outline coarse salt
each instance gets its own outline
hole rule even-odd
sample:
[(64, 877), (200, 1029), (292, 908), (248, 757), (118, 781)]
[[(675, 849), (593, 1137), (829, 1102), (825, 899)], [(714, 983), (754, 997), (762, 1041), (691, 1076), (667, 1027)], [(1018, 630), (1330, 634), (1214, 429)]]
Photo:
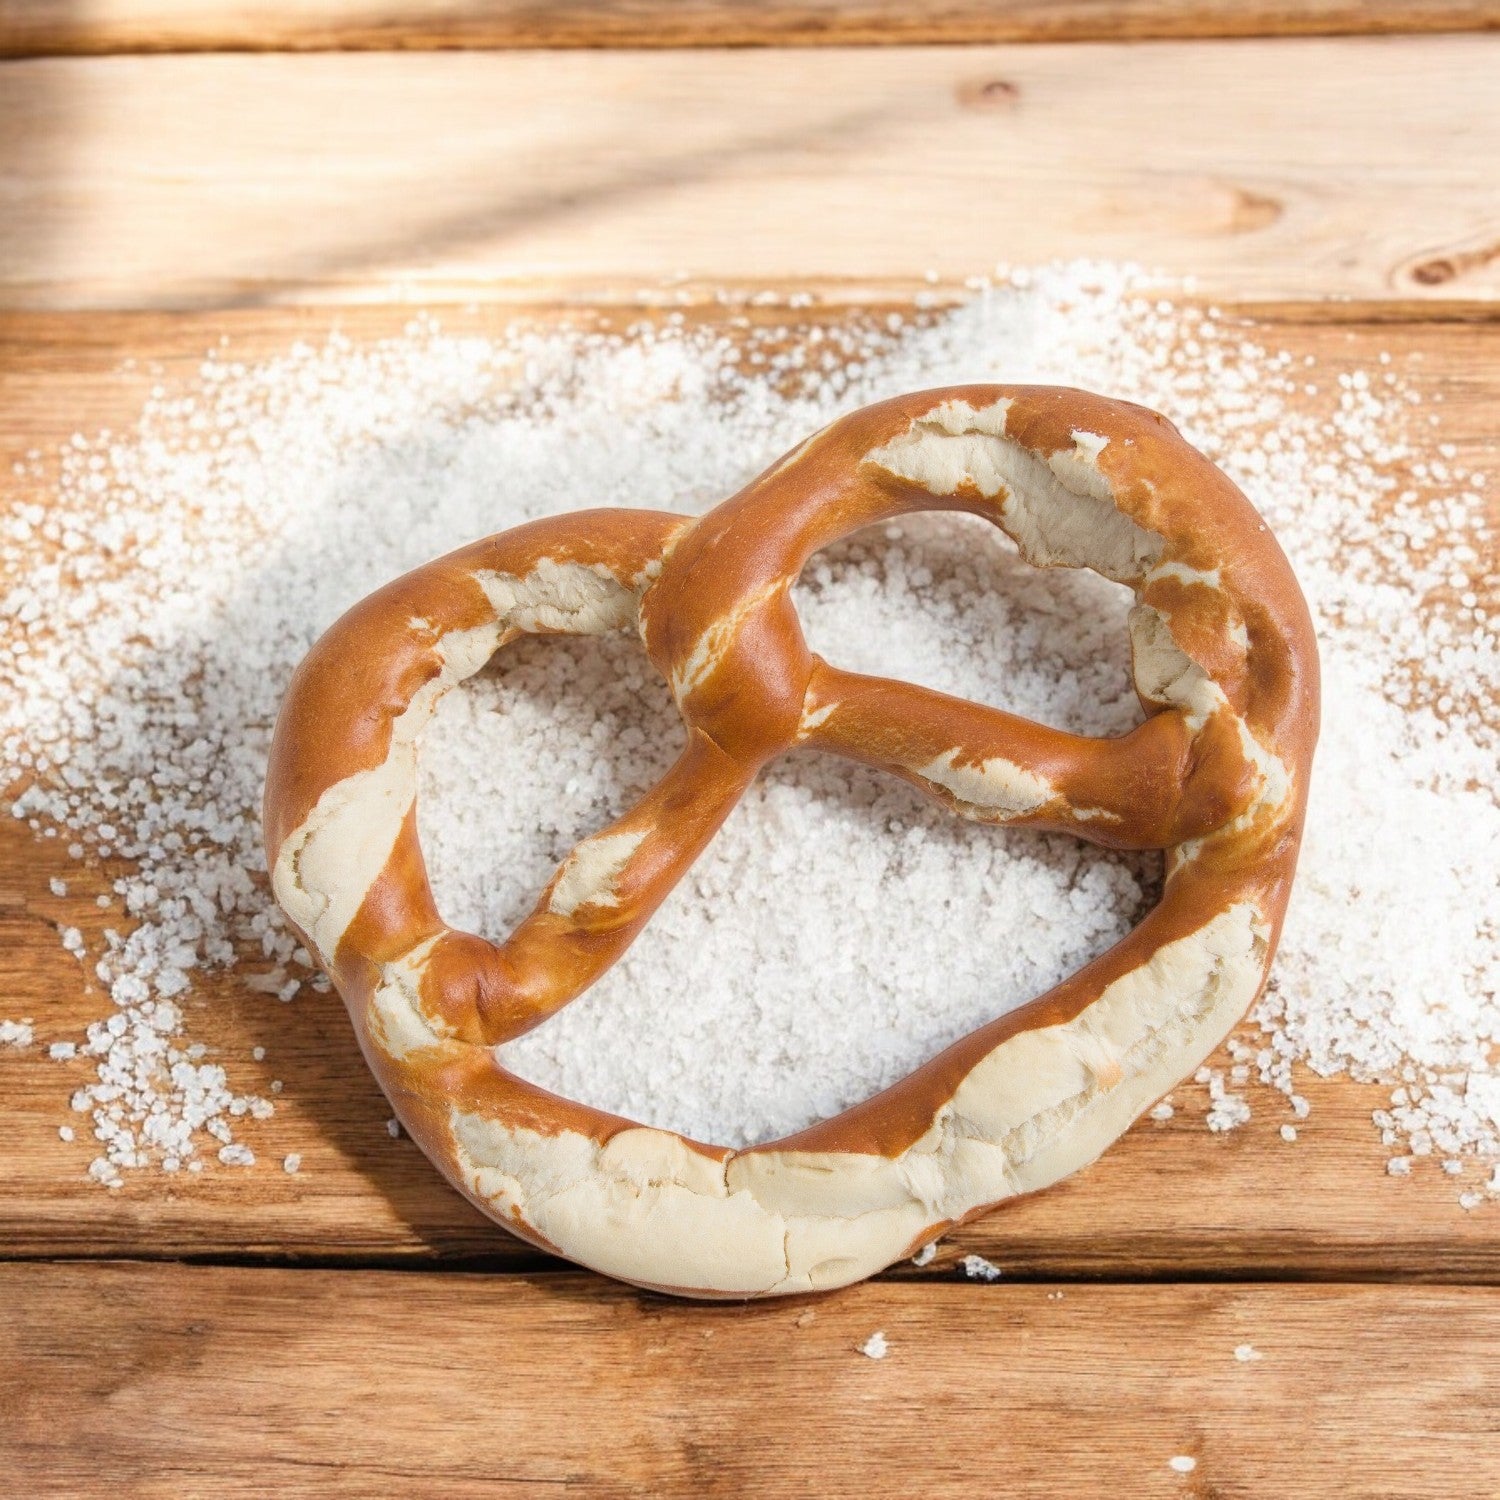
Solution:
[(30, 1023), (7, 1020), (0, 1020), (0, 1045), (21, 1048), (31, 1047), (34, 1040), (34, 1028)]
[(965, 1276), (971, 1280), (980, 1280), (986, 1282), (994, 1282), (1003, 1275), (1001, 1268), (979, 1254), (967, 1254), (961, 1262)]
[[(1424, 464), (1420, 396), (1396, 367), (1375, 381), (1262, 346), (1210, 311), (1141, 300), (1126, 269), (1065, 265), (1017, 276), (941, 313), (737, 331), (659, 321), (618, 333), (518, 328), (490, 338), (444, 333), (428, 322), (368, 345), (339, 336), (251, 365), (213, 354), (189, 390), (153, 392), (133, 433), (75, 438), (49, 465), (33, 458), (0, 521), (7, 604), (0, 625), (0, 743), (17, 817), (132, 867), (115, 885), (128, 921), (93, 945), (71, 926), (61, 936), (113, 1002), (83, 1044), (99, 1075), (72, 1102), (93, 1117), (112, 1173), (170, 1160), (197, 1172), (202, 1136), (224, 1161), (237, 1122), (269, 1111), (197, 1047), (179, 1001), (199, 969), (244, 963), (268, 994), (289, 1000), (307, 977), (307, 956), (267, 897), (257, 819), (267, 743), (280, 694), (300, 655), (345, 606), (407, 568), (482, 534), (579, 504), (705, 509), (834, 415), (881, 396), (963, 378), (1074, 383), (1160, 408), (1251, 494), (1292, 558), (1319, 623), (1325, 720), (1302, 867), (1268, 996), (1206, 1081), (1212, 1129), (1244, 1123), (1248, 1079), (1276, 1084), (1303, 1118), (1295, 1069), (1402, 1084), (1378, 1131), (1416, 1159), (1500, 1153), (1496, 769), (1497, 623), (1488, 501), (1456, 455)], [(770, 767), (626, 957), (587, 997), (504, 1052), (524, 1076), (597, 1105), (734, 1145), (785, 1133), (874, 1093), (971, 1028), (1046, 988), (1119, 938), (1156, 895), (1159, 860), (1099, 851), (1056, 835), (974, 829), (923, 803), (904, 783), (831, 758), (794, 755)], [(666, 767), (681, 727), (636, 642), (625, 638), (519, 641), (490, 672), (443, 701), (424, 745), (421, 824), (439, 904), (452, 921), (498, 936), (516, 922), (572, 843), (622, 810)], [(1139, 717), (1125, 664), (1123, 591), (1095, 577), (1026, 570), (1000, 535), (969, 518), (935, 515), (851, 538), (812, 560), (797, 591), (810, 642), (838, 664), (976, 697), (1081, 733), (1118, 734)]]

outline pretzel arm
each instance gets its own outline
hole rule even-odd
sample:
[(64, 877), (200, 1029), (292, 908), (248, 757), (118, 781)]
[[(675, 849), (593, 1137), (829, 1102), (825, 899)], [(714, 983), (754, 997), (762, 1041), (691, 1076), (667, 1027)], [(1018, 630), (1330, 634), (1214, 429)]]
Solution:
[(532, 911), (501, 945), (450, 929), (427, 959), (422, 986), (423, 1005), (456, 1038), (489, 1046), (505, 1042), (535, 1027), (594, 984), (625, 951), (717, 831), (752, 779), (703, 734), (691, 730), (688, 744), (668, 772), (627, 814), (574, 847), (544, 890)]
[[(1232, 738), (1227, 740), (1212, 721), (1195, 735), (1177, 710), (1160, 712), (1118, 738), (1095, 738), (1063, 732), (990, 707), (908, 684), (839, 670), (820, 660), (812, 676), (799, 743), (890, 770), (968, 819), (1072, 832), (1093, 842), (1117, 848), (1166, 848), (1219, 827), (1251, 793), (1249, 769)], [(1233, 794), (1224, 794), (1226, 768)]]

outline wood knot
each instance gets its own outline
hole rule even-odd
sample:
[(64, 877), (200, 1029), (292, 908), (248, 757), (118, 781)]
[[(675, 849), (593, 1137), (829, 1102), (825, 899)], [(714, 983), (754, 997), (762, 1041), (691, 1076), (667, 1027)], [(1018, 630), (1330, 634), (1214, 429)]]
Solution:
[(1234, 188), (1230, 208), (1228, 228), (1234, 234), (1252, 233), (1268, 228), (1282, 216), (1283, 208), (1278, 200), (1267, 195), (1243, 188)]
[(960, 105), (967, 108), (985, 110), (1001, 110), (1013, 107), (1020, 99), (1021, 87), (1010, 79), (997, 79), (970, 80), (960, 84), (957, 92)]
[(1437, 286), (1453, 280), (1458, 274), (1458, 268), (1450, 258), (1440, 257), (1419, 264), (1413, 268), (1410, 274), (1413, 281), (1422, 286)]

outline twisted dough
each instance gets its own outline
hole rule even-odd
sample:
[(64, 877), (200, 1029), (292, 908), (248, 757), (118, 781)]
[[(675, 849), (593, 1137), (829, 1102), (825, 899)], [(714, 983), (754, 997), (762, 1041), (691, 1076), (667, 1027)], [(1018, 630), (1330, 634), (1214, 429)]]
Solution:
[[(264, 805), (275, 895), (337, 982), (370, 1065), (410, 1134), (470, 1201), (528, 1241), (637, 1284), (701, 1296), (756, 1296), (838, 1286), (868, 1275), (999, 1201), (1047, 1186), (1090, 1161), (1216, 1047), (1262, 988), (1290, 893), (1317, 725), (1317, 662), (1310, 620), (1287, 561), (1248, 501), (1156, 413), (1063, 388), (972, 386), (903, 396), (841, 418), (701, 519), (644, 510), (576, 512), (506, 531), (416, 570), (357, 605), (321, 639), (295, 674), (275, 733)], [(1070, 830), (1104, 845), (1168, 849), (1165, 895), (1133, 934), (1047, 994), (978, 1030), (875, 1098), (793, 1137), (739, 1152), (697, 1143), (559, 1098), (506, 1072), (490, 1049), (539, 1023), (588, 987), (624, 951), (766, 762), (794, 745), (832, 751), (893, 771), (969, 819)], [(573, 849), (520, 927), (501, 945), (447, 928), (433, 905), (415, 829), (416, 744), (440, 696), (520, 633), (593, 633), (634, 625), (671, 688), (689, 732), (681, 757), (634, 809)], [(789, 591), (808, 556), (851, 531), (917, 509), (967, 510), (1001, 526), (1033, 565), (1087, 567), (1132, 588), (1131, 663), (1146, 722), (1117, 740), (1077, 737), (910, 685), (844, 672), (808, 652)]]

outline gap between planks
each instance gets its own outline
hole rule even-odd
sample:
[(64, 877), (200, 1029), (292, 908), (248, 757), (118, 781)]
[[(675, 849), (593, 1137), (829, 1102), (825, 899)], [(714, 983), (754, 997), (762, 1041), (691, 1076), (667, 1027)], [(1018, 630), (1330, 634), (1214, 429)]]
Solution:
[[(456, 1498), (568, 1486), (596, 1496), (814, 1494), (825, 1500), (893, 1494), (969, 1498), (980, 1476), (999, 1472), (1011, 1497), (1112, 1492), (1165, 1497), (1443, 1497), (1492, 1493), (1500, 1482), (1500, 1292), (1472, 1288), (912, 1286), (865, 1284), (828, 1297), (748, 1304), (681, 1303), (572, 1275), (540, 1279), (102, 1265), (0, 1267), (1, 1458), (20, 1494), (234, 1496), (389, 1493), (393, 1477)], [(860, 1352), (877, 1330), (889, 1346), (881, 1360)]]
[(803, 46), (1113, 40), (1449, 31), (1500, 27), (1495, 7), (1480, 0), (1116, 0), (935, 0), (916, 6), (900, 0), (570, 0), (539, 6), (531, 0), (493, 0), (482, 6), (460, 0), (269, 0), (253, 5), (224, 0), (93, 0), (81, 10), (75, 0), (0, 0), (0, 56), (187, 51), (281, 50)]

